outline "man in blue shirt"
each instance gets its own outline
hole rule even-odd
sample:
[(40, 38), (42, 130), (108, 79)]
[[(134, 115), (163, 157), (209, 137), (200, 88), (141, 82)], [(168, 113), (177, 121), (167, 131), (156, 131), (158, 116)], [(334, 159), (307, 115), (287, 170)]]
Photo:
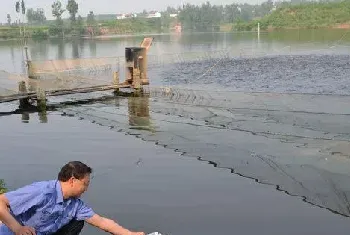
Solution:
[(88, 188), (90, 181), (90, 176), (92, 169), (83, 163), (78, 161), (74, 161), (66, 164), (61, 170), (58, 175), (58, 180), (36, 182), (13, 191), (0, 195), (0, 220), (2, 223), (0, 226), (0, 235), (76, 235), (80, 233), (84, 225), (84, 221), (107, 232), (117, 235), (144, 235), (144, 232), (132, 232), (122, 227), (112, 220), (103, 217), (97, 214), (79, 198)]

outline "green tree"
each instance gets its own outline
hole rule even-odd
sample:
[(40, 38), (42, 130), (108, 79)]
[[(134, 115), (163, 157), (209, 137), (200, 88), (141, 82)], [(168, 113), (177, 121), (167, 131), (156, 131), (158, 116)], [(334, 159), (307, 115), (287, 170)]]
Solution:
[(27, 14), (26, 13), (26, 9), (24, 0), (22, 0), (21, 3), (22, 16), (23, 15)]
[(208, 1), (200, 6), (191, 5), (191, 4), (184, 5), (182, 9), (179, 14), (179, 19), (183, 25), (185, 29), (191, 30), (204, 31), (211, 31), (219, 25), (223, 21), (224, 15), (224, 8), (221, 6), (212, 6)]
[(60, 1), (59, 0), (55, 1), (52, 5), (52, 14), (55, 18), (56, 16), (56, 20), (60, 20), (62, 19), (62, 15), (65, 11), (66, 10), (62, 8), (62, 5)]
[(94, 13), (92, 12), (94, 11), (90, 11), (88, 15), (87, 14), (87, 18), (86, 22), (88, 27), (88, 31), (91, 36), (95, 35), (98, 31), (97, 24)]
[(166, 13), (171, 14), (176, 14), (177, 12), (177, 10), (173, 7), (168, 6), (166, 10)]
[(78, 5), (75, 0), (68, 0), (68, 2), (66, 8), (68, 11), (70, 15), (70, 19), (73, 25), (76, 21), (76, 15), (78, 11)]
[(20, 2), (18, 2), (20, 1), (16, 2), (15, 7), (17, 13), (21, 12), (20, 11)]
[(77, 24), (76, 22), (77, 28), (77, 29), (79, 32), (79, 34), (84, 34), (84, 22), (83, 18), (79, 15), (77, 19)]
[[(25, 5), (24, 0), (20, 1), (22, 2), (18, 1), (16, 2), (15, 7), (16, 11), (18, 14), (18, 21), (20, 25), (21, 22), (21, 16), (20, 16), (22, 13), (22, 17), (24, 17), (26, 12), (26, 8)], [(22, 30), (21, 26), (20, 28), (20, 35), (22, 35), (22, 31), (23, 32), (23, 36), (27, 35), (25, 33), (25, 27), (23, 27), (23, 31)], [(25, 20), (23, 18), (23, 21), (22, 22)]]
[(11, 24), (11, 15), (9, 14), (7, 14), (7, 22), (10, 27)]
[(94, 26), (96, 23), (95, 17), (93, 11), (90, 11), (88, 15), (87, 16), (87, 25), (90, 26)]
[(34, 21), (34, 13), (35, 15), (34, 10), (33, 8), (29, 8), (27, 11), (27, 12), (26, 16), (29, 24), (32, 24)]
[(31, 8), (30, 7), (27, 11), (27, 15), (26, 13), (27, 19), (29, 24), (42, 24), (46, 21), (46, 17), (43, 9), (39, 8), (35, 10)]
[(61, 35), (64, 37), (64, 27), (62, 17), (62, 15), (65, 11), (66, 10), (62, 8), (62, 5), (60, 1), (58, 0), (52, 4), (52, 14), (55, 18), (56, 16), (56, 24), (50, 26), (49, 30), (49, 34), (52, 35), (56, 36)]
[(232, 5), (226, 5), (224, 9), (224, 22), (227, 23), (233, 23), (240, 19), (241, 10), (239, 6), (240, 5), (234, 4), (230, 4)]

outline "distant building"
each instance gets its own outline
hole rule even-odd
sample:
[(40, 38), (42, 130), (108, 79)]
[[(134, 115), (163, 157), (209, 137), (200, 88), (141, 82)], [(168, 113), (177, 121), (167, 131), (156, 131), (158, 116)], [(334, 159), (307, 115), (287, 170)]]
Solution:
[(117, 14), (116, 17), (117, 20), (131, 18), (137, 17), (137, 14), (133, 13), (128, 13), (130, 14)]
[(118, 20), (127, 18), (125, 16), (125, 15), (126, 14), (117, 14), (116, 19)]
[(172, 18), (175, 18), (179, 15), (177, 14), (170, 14), (171, 19)]
[(137, 16), (137, 14), (135, 13), (128, 13), (130, 14), (126, 14), (125, 17), (128, 18), (136, 18)]
[(157, 11), (152, 11), (147, 14), (147, 18), (160, 18), (161, 17), (161, 13)]

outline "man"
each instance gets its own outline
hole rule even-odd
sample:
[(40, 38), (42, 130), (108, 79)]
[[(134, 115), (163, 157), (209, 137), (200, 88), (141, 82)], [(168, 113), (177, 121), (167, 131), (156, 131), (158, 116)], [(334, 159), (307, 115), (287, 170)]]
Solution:
[(112, 220), (103, 217), (97, 214), (82, 201), (80, 197), (88, 188), (90, 181), (90, 176), (92, 169), (83, 163), (78, 161), (72, 161), (63, 166), (58, 175), (58, 180), (37, 182), (10, 192), (0, 195), (0, 222), (0, 235), (76, 235), (80, 233), (84, 225), (84, 221), (94, 226), (112, 234), (119, 235), (144, 235), (144, 232), (132, 232), (122, 227)]

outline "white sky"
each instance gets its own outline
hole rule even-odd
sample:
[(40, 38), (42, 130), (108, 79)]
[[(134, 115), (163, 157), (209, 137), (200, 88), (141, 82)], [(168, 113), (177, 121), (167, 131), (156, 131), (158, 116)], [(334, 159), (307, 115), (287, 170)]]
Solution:
[[(144, 10), (164, 10), (168, 6), (176, 7), (181, 5), (182, 3), (200, 4), (207, 1), (203, 0), (182, 0), (183, 2), (175, 0), (150, 0), (146, 1), (136, 0), (132, 1), (112, 0), (76, 0), (79, 6), (79, 10), (78, 15), (86, 16), (90, 10), (93, 10), (95, 14), (105, 14), (103, 13), (112, 14), (134, 12), (140, 12)], [(0, 15), (0, 22), (7, 22), (7, 14), (11, 15), (13, 22), (16, 18), (15, 5), (16, 0), (1, 0)], [(27, 8), (44, 8), (45, 14), (48, 19), (52, 19), (51, 6), (54, 0), (25, 0)], [(265, 0), (211, 0), (210, 2), (213, 4), (222, 4), (241, 3), (245, 2), (255, 4), (263, 2)], [(64, 7), (66, 6), (68, 0), (61, 0)], [(67, 13), (64, 14), (67, 16)]]

